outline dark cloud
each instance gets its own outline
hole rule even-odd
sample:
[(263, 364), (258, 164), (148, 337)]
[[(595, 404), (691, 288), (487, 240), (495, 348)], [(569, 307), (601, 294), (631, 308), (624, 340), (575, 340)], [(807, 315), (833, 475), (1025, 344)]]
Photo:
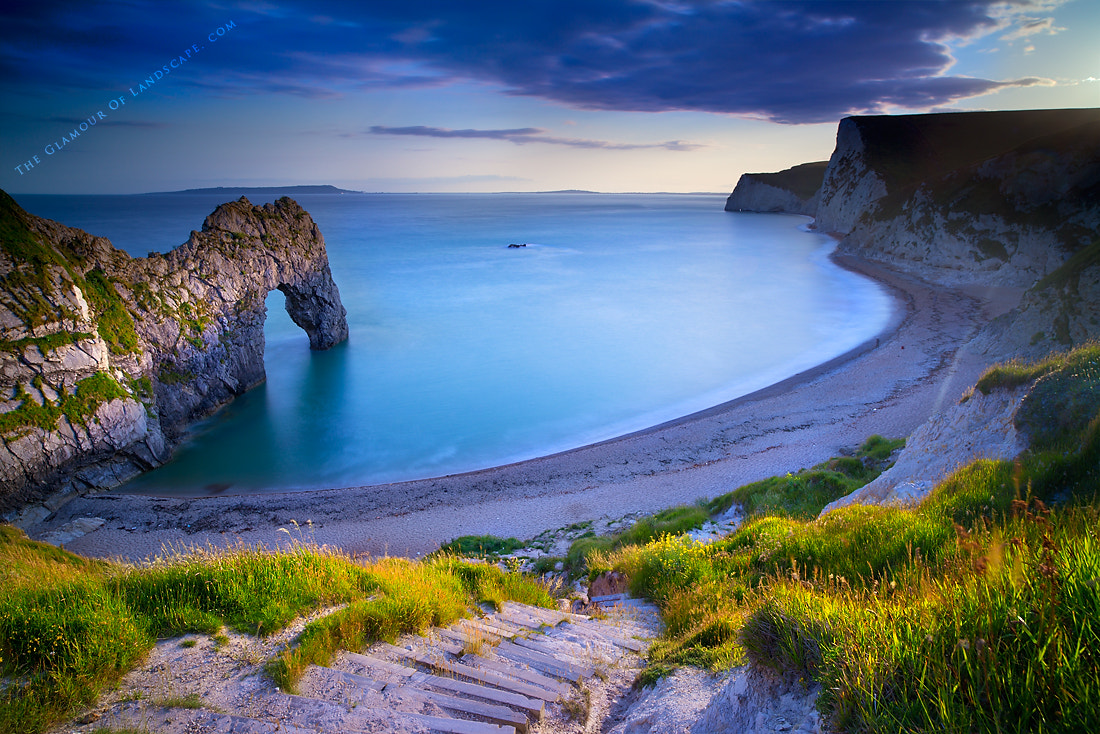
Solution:
[[(159, 122), (130, 120), (120, 119), (111, 119), (103, 118), (96, 121), (96, 126), (110, 126), (153, 129), (163, 129), (169, 127), (169, 123)], [(78, 125), (83, 122), (87, 122), (90, 118), (81, 118), (61, 116), (44, 118), (45, 121), (66, 124)]]
[(442, 3), (432, 0), (372, 0), (368, 3), (315, 0), (284, 2), (155, 3), (149, 0), (111, 3), (45, 2), (13, 4), (0, 31), (0, 67), (8, 88), (28, 92), (94, 84), (122, 87), (230, 19), (237, 27), (180, 71), (177, 82), (236, 94), (262, 91), (318, 98), (365, 89), (438, 86), (466, 79), (498, 85), (507, 94), (539, 97), (579, 108), (632, 111), (692, 110), (755, 116), (782, 122), (833, 121), (846, 114), (879, 112), (891, 104), (921, 110), (1006, 87), (1039, 83), (1036, 79), (990, 80), (950, 75), (952, 40), (994, 34), (1052, 32), (1049, 19), (1036, 17), (1042, 6), (1025, 0), (893, 0), (886, 2), (807, 0), (677, 0), (543, 0)]
[(538, 128), (501, 129), (497, 130), (462, 129), (456, 130), (444, 128), (421, 126), (393, 127), (383, 126), (372, 126), (369, 130), (370, 134), (391, 135), (403, 135), (445, 138), (477, 138), (507, 141), (517, 144), (540, 143), (590, 149), (627, 150), (652, 149), (662, 148), (673, 151), (691, 151), (704, 146), (683, 141), (669, 141), (658, 143), (618, 143), (597, 140), (568, 138), (547, 135), (545, 130)]

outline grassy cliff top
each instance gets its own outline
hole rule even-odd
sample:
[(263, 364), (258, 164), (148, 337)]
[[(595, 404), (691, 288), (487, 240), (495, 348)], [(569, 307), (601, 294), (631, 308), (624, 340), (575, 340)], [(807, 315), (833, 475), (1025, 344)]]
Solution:
[[(870, 116), (849, 118), (857, 125), (866, 148), (869, 164), (883, 176), (888, 189), (893, 193), (896, 187), (936, 178), (1026, 145), (1029, 141), (1054, 136), (1064, 144), (1081, 135), (1096, 137), (1096, 127), (1088, 124), (1100, 122), (1100, 109), (1079, 109), (1037, 110)], [(1081, 129), (1077, 135), (1071, 133), (1075, 129)]]
[(821, 161), (802, 164), (774, 173), (744, 173), (745, 178), (792, 192), (801, 199), (806, 200), (814, 196), (821, 186), (828, 161)]

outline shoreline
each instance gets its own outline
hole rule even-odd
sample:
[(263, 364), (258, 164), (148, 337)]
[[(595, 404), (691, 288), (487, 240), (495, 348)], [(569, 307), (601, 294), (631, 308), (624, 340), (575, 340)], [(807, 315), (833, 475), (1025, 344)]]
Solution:
[(743, 484), (819, 463), (877, 433), (891, 437), (905, 437), (949, 400), (954, 402), (991, 361), (960, 349), (1003, 305), (956, 288), (934, 285), (876, 263), (834, 252), (830, 257), (837, 265), (870, 278), (887, 290), (896, 306), (886, 330), (840, 356), (745, 396), (623, 436), (537, 458), (467, 473), (380, 485), (274, 493), (197, 497), (162, 497), (108, 493), (77, 498), (60, 508), (48, 521), (27, 529), (33, 538), (81, 517), (103, 518), (104, 526), (65, 544), (68, 549), (83, 555), (137, 561), (183, 546), (243, 543), (276, 546), (301, 538), (360, 554), (420, 555), (457, 536), (489, 534), (527, 538), (577, 522), (613, 519), (637, 512), (648, 513), (730, 491)]

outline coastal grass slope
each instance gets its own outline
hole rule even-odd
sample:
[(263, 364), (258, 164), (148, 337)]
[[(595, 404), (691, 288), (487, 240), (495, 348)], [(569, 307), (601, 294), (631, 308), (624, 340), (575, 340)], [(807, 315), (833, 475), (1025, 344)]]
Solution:
[(993, 367), (977, 385), (984, 392), (1035, 381), (1015, 420), (1031, 436), (1031, 447), (1013, 461), (977, 460), (953, 473), (916, 507), (849, 506), (808, 521), (776, 507), (748, 519), (736, 533), (709, 545), (672, 535), (589, 558), (589, 566), (613, 568), (629, 577), (632, 592), (658, 601), (666, 624), (666, 638), (651, 649), (647, 683), (686, 663), (719, 670), (751, 661), (821, 686), (818, 706), (840, 731), (893, 731), (1080, 732), (1100, 729), (1100, 432), (1100, 346), (1090, 345), (1036, 364)]
[[(723, 670), (749, 661), (821, 687), (817, 705), (839, 731), (1094, 731), (1100, 724), (1100, 345), (1092, 344), (1033, 364), (1011, 363), (990, 368), (975, 385), (982, 393), (1031, 385), (1014, 419), (1030, 438), (1030, 448), (1013, 461), (978, 460), (955, 471), (916, 507), (848, 506), (815, 518), (821, 506), (886, 469), (898, 444), (874, 436), (855, 453), (800, 472), (754, 483), (711, 501), (660, 513), (609, 539), (582, 538), (566, 560), (579, 575), (615, 570), (628, 577), (631, 591), (659, 603), (666, 629), (638, 683), (644, 686), (683, 664)], [(304, 541), (278, 552), (252, 547), (176, 551), (142, 567), (85, 559), (0, 526), (0, 564), (4, 594), (0, 599), (0, 732), (35, 732), (75, 713), (140, 661), (158, 638), (194, 633), (222, 636), (225, 626), (247, 634), (268, 635), (317, 610), (329, 611), (308, 624), (293, 645), (268, 661), (267, 673), (289, 692), (310, 665), (327, 663), (338, 652), (457, 620), (475, 603), (498, 605), (508, 599), (549, 607), (550, 595), (533, 578), (442, 554), (421, 562), (389, 558), (363, 561)], [(737, 502), (747, 515), (738, 530), (708, 545), (681, 534)]]
[(268, 636), (299, 618), (324, 608), (342, 608), (306, 626), (297, 644), (269, 663), (270, 674), (285, 689), (291, 690), (307, 664), (328, 661), (338, 649), (353, 649), (466, 617), (471, 604), (512, 600), (549, 606), (551, 598), (534, 581), (485, 565), (475, 565), (444, 558), (425, 563), (393, 558), (362, 560), (303, 541), (279, 552), (251, 546), (231, 549), (196, 548), (163, 556), (146, 566), (129, 566), (83, 558), (49, 545), (32, 541), (10, 526), (0, 525), (0, 563), (3, 593), (0, 597), (0, 732), (24, 733), (41, 731), (92, 703), (100, 693), (137, 664), (159, 639), (198, 632), (218, 637), (226, 626), (243, 633)]

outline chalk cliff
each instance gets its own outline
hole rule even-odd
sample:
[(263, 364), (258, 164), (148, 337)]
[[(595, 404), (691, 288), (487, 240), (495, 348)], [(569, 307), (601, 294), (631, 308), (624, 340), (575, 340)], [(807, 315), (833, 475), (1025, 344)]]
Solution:
[(47, 507), (76, 492), (112, 486), (163, 462), (187, 426), (263, 380), (265, 297), (274, 288), (285, 293), (287, 313), (307, 332), (313, 349), (327, 349), (348, 338), (346, 315), (329, 268), (323, 237), (307, 212), (289, 198), (259, 207), (245, 199), (220, 205), (186, 243), (168, 253), (133, 259), (104, 239), (25, 212), (6, 193), (0, 192), (0, 481), (0, 511), (9, 512), (51, 494)]
[[(838, 127), (836, 147), (825, 170), (813, 212), (801, 204), (779, 210), (814, 215), (816, 228), (840, 236), (839, 250), (890, 265), (938, 284), (1004, 286), (1029, 290), (1018, 308), (983, 331), (974, 345), (995, 356), (1037, 354), (1100, 336), (1100, 320), (1095, 303), (1100, 265), (1095, 250), (1100, 224), (1100, 109), (1078, 109), (856, 117), (844, 118)], [(760, 174), (747, 174), (738, 185), (739, 201), (750, 201), (755, 186), (759, 202), (781, 202), (781, 196), (762, 190)]]
[(744, 174), (727, 200), (725, 211), (777, 212), (801, 214), (813, 216), (817, 210), (819, 193), (828, 161), (803, 164), (777, 173), (756, 173)]

